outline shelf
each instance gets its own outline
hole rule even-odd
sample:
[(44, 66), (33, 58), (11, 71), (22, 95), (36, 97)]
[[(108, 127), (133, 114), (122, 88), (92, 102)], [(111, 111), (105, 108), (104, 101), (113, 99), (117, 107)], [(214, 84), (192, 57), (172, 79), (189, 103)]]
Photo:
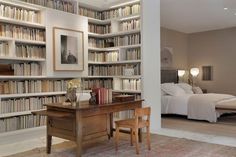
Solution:
[(16, 61), (28, 61), (43, 62), (47, 60), (43, 58), (29, 58), (15, 57), (4, 56), (0, 56), (0, 60)]
[(133, 34), (140, 33), (141, 30), (139, 29), (134, 29), (136, 30), (122, 31), (114, 33), (102, 34), (92, 33), (88, 33), (89, 38), (90, 37), (103, 38), (107, 38), (116, 36), (120, 36)]
[(1, 94), (0, 99), (15, 98), (30, 97), (45, 96), (61, 95), (66, 94), (66, 93), (65, 91), (63, 92), (47, 92), (35, 93), (31, 93), (17, 94), (8, 94), (2, 95)]
[(8, 75), (2, 76), (4, 75), (0, 75), (0, 81), (2, 79), (6, 80), (7, 79), (25, 79), (23, 80), (30, 79), (45, 79), (48, 77), (46, 76), (22, 76)]
[(46, 42), (44, 41), (38, 41), (28, 40), (20, 39), (16, 39), (15, 42), (18, 43), (26, 44), (39, 45), (46, 45)]
[(137, 4), (140, 4), (140, 0), (132, 0), (132, 1), (120, 3), (120, 4), (113, 6), (112, 6), (108, 9), (115, 9), (120, 8), (126, 6)]
[(141, 63), (141, 60), (129, 60), (125, 61), (121, 61), (107, 62), (93, 62), (89, 61), (88, 64), (97, 65), (102, 65), (117, 64), (130, 64)]
[(88, 22), (91, 23), (95, 24), (104, 25), (110, 24), (112, 20), (121, 21), (129, 20), (138, 19), (140, 18), (140, 14), (134, 14), (132, 15), (126, 16), (115, 18), (103, 20), (95, 19), (96, 18), (86, 17), (88, 18)]
[(135, 90), (113, 90), (113, 92), (124, 93), (128, 93), (141, 94), (141, 91)]
[(31, 112), (44, 110), (46, 109), (38, 109), (40, 110), (35, 110), (25, 111), (19, 112), (5, 113), (0, 114), (0, 120), (2, 118), (17, 117), (17, 116), (30, 115), (31, 113)]
[(122, 46), (107, 48), (103, 48), (89, 47), (88, 50), (91, 51), (103, 51), (101, 52), (106, 51), (118, 51), (120, 49), (126, 49), (137, 48), (141, 47), (141, 44), (135, 44), (137, 45), (132, 45)]
[(37, 23), (30, 22), (26, 21), (17, 20), (5, 17), (1, 17), (0, 15), (0, 22), (8, 23), (18, 25), (31, 27), (36, 28), (45, 29), (45, 26), (41, 24)]
[(82, 77), (85, 78), (95, 78), (93, 79), (100, 78), (114, 78), (127, 79), (141, 79), (141, 75), (135, 75), (133, 76), (92, 76)]
[(46, 45), (46, 42), (44, 41), (37, 41), (29, 40), (21, 39), (17, 39), (9, 37), (6, 37), (0, 36), (0, 41), (15, 41), (17, 43), (27, 44), (38, 45)]
[(24, 5), (24, 3), (22, 4), (21, 5), (19, 0), (18, 1), (14, 0), (0, 0), (0, 2), (5, 4), (18, 7), (23, 8), (29, 10), (35, 11), (39, 11), (41, 10), (37, 7), (32, 7), (28, 5)]

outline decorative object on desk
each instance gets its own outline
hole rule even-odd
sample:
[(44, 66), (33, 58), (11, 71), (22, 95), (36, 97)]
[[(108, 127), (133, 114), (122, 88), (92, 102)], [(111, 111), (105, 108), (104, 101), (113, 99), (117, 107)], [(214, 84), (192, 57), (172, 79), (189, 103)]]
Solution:
[(89, 100), (89, 104), (92, 105), (96, 105), (97, 104), (96, 99), (96, 93), (94, 92), (90, 92), (91, 98)]
[(57, 71), (83, 71), (84, 69), (84, 55), (83, 57), (84, 49), (84, 36), (82, 31), (73, 30), (69, 29), (53, 27), (54, 35), (54, 70)]
[(199, 74), (199, 68), (191, 68), (190, 71), (190, 73), (192, 77), (191, 76), (189, 81), (192, 86), (196, 86), (195, 82), (196, 84), (195, 80), (196, 78)]
[(80, 90), (81, 84), (81, 80), (79, 79), (74, 79), (69, 81), (68, 80), (67, 86), (66, 101), (66, 102), (70, 102), (72, 106), (76, 106), (77, 98), (77, 94), (76, 96), (77, 90)]
[(134, 101), (135, 100), (135, 96), (133, 95), (117, 95), (119, 96), (115, 96), (114, 99), (115, 102), (121, 102), (130, 101)]

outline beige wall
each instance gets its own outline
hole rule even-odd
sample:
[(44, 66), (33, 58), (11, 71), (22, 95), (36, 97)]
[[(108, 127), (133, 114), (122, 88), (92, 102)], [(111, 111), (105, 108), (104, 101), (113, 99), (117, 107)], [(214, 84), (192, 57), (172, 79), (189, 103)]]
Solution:
[[(198, 77), (198, 83), (202, 88), (206, 88), (209, 92), (228, 93), (236, 95), (236, 37), (236, 28), (226, 29), (213, 31), (203, 32), (199, 33), (189, 34), (188, 47), (188, 57), (189, 67), (196, 67), (200, 68), (200, 74)], [(201, 71), (201, 67), (205, 65), (209, 65), (213, 66), (213, 81), (202, 81)]]
[(164, 28), (161, 28), (161, 49), (164, 47), (169, 47), (173, 48), (173, 68), (178, 69), (183, 69), (187, 67), (188, 66), (187, 59), (187, 49), (188, 45), (187, 39), (188, 41), (188, 36), (187, 34), (172, 30)]

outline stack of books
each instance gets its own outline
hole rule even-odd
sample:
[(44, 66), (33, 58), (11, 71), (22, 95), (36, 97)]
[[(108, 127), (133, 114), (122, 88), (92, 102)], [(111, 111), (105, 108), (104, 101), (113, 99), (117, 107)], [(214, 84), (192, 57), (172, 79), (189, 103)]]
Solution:
[(96, 93), (96, 101), (98, 105), (106, 104), (111, 103), (112, 103), (112, 89), (102, 88), (94, 88), (96, 89), (92, 89), (92, 92)]

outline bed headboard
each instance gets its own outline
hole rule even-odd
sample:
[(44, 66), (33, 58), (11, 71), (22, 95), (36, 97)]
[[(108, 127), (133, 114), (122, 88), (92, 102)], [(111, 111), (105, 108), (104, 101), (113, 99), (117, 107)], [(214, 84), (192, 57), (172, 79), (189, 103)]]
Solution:
[(166, 70), (161, 70), (161, 83), (170, 83), (171, 82), (178, 83), (178, 70), (168, 70), (164, 69)]

